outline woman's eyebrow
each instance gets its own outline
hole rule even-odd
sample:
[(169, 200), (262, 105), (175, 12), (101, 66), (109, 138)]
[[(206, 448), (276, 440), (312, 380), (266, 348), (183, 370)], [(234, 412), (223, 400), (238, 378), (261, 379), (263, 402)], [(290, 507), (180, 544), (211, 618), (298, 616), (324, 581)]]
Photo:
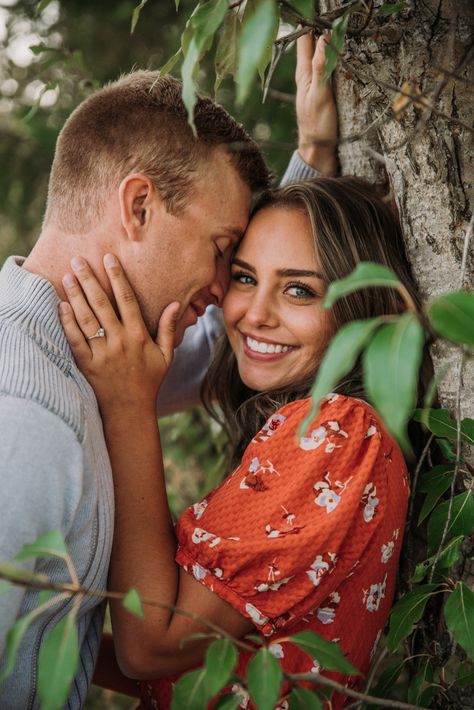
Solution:
[[(324, 281), (324, 278), (322, 274), (316, 271), (311, 270), (293, 269), (281, 269), (276, 272), (278, 277), (311, 277), (319, 279)], [(231, 263), (247, 270), (251, 271), (252, 273), (256, 273), (256, 268), (244, 261), (234, 256)]]
[(281, 277), (313, 277), (321, 280), (325, 279), (321, 273), (311, 270), (289, 269), (277, 270), (277, 275)]

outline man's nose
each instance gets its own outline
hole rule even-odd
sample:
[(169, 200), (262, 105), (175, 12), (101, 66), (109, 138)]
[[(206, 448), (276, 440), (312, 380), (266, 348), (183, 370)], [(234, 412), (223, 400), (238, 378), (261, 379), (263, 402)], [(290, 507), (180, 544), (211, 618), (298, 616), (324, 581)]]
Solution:
[(221, 259), (217, 264), (214, 279), (210, 286), (210, 292), (215, 300), (216, 305), (221, 306), (230, 284), (230, 267), (228, 259)]

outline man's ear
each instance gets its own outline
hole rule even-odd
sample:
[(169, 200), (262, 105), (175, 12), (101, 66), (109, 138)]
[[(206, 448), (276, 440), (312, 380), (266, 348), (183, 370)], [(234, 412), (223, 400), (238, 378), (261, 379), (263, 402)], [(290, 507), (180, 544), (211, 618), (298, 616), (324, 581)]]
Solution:
[(141, 239), (148, 225), (150, 218), (150, 212), (156, 191), (155, 187), (149, 177), (141, 173), (129, 175), (122, 180), (119, 187), (119, 199), (121, 218), (122, 224), (130, 240), (137, 241)]

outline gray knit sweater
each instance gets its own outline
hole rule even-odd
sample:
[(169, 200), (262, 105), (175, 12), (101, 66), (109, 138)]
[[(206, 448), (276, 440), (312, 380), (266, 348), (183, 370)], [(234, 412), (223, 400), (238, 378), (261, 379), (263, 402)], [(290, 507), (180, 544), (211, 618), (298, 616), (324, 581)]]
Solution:
[[(31, 543), (40, 535), (52, 529), (60, 530), (66, 541), (81, 584), (93, 590), (106, 588), (113, 529), (113, 491), (110, 465), (97, 404), (92, 389), (77, 369), (58, 317), (58, 296), (50, 283), (20, 267), (22, 260), (10, 257), (0, 273), (0, 561), (10, 560), (25, 543)], [(30, 627), (21, 644), (14, 673), (0, 689), (0, 707), (4, 710), (27, 710), (38, 707), (37, 686), (37, 657), (43, 636), (70, 610), (71, 601), (63, 601), (41, 615)], [(83, 602), (78, 618), (80, 649), (80, 668), (72, 686), (67, 708), (78, 709), (84, 702), (96, 660), (103, 619), (103, 606), (90, 596)], [(5, 633), (16, 618), (30, 612), (37, 604), (37, 594), (16, 586), (0, 596), (0, 658), (5, 650)], [(32, 560), (24, 566), (43, 573), (56, 581), (70, 581), (64, 561), (53, 559)]]

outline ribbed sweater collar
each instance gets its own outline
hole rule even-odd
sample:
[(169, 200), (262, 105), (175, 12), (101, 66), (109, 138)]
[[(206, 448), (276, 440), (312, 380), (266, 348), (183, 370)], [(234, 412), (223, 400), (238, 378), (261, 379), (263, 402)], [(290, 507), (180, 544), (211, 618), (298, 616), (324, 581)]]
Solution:
[(55, 355), (72, 361), (72, 353), (59, 319), (58, 307), (60, 299), (53, 285), (43, 278), (22, 268), (24, 257), (11, 256), (5, 262), (0, 272), (0, 320), (13, 322), (28, 333), (43, 348)]

